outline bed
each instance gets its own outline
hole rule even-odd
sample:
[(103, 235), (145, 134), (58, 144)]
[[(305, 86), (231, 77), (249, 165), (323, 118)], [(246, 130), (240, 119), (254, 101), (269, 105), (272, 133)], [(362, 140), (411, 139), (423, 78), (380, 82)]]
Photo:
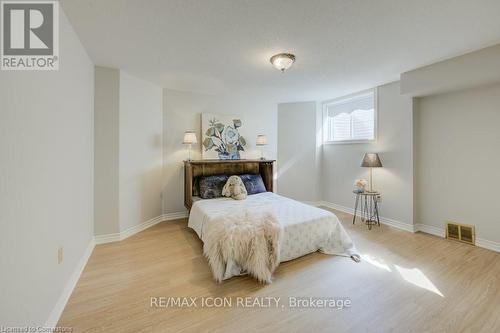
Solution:
[[(258, 161), (192, 161), (186, 162), (185, 172), (186, 182), (186, 188), (189, 193), (185, 194), (186, 206), (190, 210), (188, 226), (193, 229), (201, 240), (205, 242), (205, 235), (204, 231), (210, 223), (215, 223), (221, 215), (240, 210), (257, 211), (267, 211), (273, 213), (282, 228), (282, 236), (280, 248), (280, 262), (288, 261), (318, 251), (328, 254), (347, 256), (357, 256), (353, 242), (341, 224), (336, 215), (331, 212), (282, 196), (272, 192), (272, 181), (273, 161)], [(193, 185), (195, 177), (219, 174), (240, 174), (250, 172), (261, 174), (268, 192), (249, 195), (245, 200), (236, 200), (228, 198), (201, 199), (193, 195)], [(235, 263), (228, 263), (224, 279), (237, 275), (241, 275), (242, 271)]]

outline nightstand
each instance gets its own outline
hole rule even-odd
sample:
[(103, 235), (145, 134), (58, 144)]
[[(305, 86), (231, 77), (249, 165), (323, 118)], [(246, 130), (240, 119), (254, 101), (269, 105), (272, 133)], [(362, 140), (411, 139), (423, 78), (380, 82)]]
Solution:
[(380, 226), (379, 211), (378, 203), (381, 196), (379, 192), (363, 192), (359, 193), (355, 191), (352, 192), (356, 195), (355, 203), (353, 221), (354, 225), (358, 212), (359, 208), (361, 220), (367, 225), (369, 230), (371, 230), (372, 226), (376, 225)]

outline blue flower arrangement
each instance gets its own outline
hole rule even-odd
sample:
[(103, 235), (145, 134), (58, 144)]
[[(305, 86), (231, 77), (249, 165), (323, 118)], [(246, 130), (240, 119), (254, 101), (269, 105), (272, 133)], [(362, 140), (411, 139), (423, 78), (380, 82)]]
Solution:
[(240, 151), (244, 151), (244, 146), (246, 145), (246, 141), (243, 136), (241, 136), (237, 129), (243, 125), (240, 119), (234, 119), (232, 125), (224, 125), (215, 118), (211, 118), (209, 122), (210, 126), (205, 133), (205, 138), (203, 142), (203, 145), (206, 151), (213, 149), (218, 152), (219, 159), (228, 160), (240, 159)]

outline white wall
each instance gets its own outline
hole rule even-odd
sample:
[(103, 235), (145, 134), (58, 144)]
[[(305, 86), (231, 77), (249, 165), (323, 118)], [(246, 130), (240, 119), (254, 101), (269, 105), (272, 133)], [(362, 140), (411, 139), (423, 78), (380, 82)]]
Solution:
[(96, 171), (95, 176), (96, 205), (95, 224), (95, 235), (103, 235), (118, 233), (160, 216), (162, 212), (162, 203), (161, 199), (162, 181), (162, 88), (117, 69), (96, 67), (95, 134), (96, 153), (95, 158)]
[(119, 214), (119, 136), (120, 78), (120, 71), (116, 69), (101, 67), (95, 67), (94, 121), (94, 218), (94, 231), (95, 235), (112, 234), (120, 231)]
[[(80, 260), (91, 242), (93, 233), (93, 65), (61, 8), (60, 13), (60, 71), (1, 71), (0, 76), (0, 197), (0, 250), (1, 254), (0, 271), (0, 323), (4, 326), (44, 325)], [(58, 265), (57, 256), (59, 246), (64, 247), (64, 261)]]
[(298, 200), (315, 202), (321, 200), (322, 193), (321, 189), (319, 173), (321, 158), (317, 143), (318, 133), (320, 129), (317, 126), (317, 114), (318, 110), (316, 101), (310, 102), (286, 103), (278, 104), (278, 155), (277, 192), (282, 195)]
[(331, 203), (353, 209), (354, 203), (353, 184), (355, 179), (360, 178), (368, 179), (368, 169), (359, 167), (363, 156), (365, 152), (378, 152), (384, 168), (373, 168), (373, 187), (382, 193), (382, 199), (380, 213), (383, 217), (407, 224), (413, 224), (413, 191), (412, 122), (412, 98), (400, 94), (399, 81), (378, 87), (378, 137), (376, 143), (358, 144), (329, 144), (323, 145), (323, 163), (322, 174), (324, 190), (324, 200)]
[(416, 222), (442, 229), (446, 220), (476, 225), (477, 237), (500, 243), (500, 219), (495, 209), (498, 205), (498, 198), (495, 194), (500, 185), (498, 174), (500, 143), (500, 83), (467, 90), (427, 97), (419, 99), (415, 116), (416, 162), (415, 166), (416, 176)]
[(277, 114), (276, 103), (262, 97), (253, 95), (235, 95), (229, 96), (209, 95), (163, 89), (163, 142), (164, 146), (163, 195), (163, 213), (173, 213), (185, 211), (183, 194), (184, 190), (183, 160), (187, 159), (188, 155), (187, 149), (182, 143), (184, 130), (196, 130), (199, 143), (193, 147), (193, 159), (201, 159), (201, 112), (240, 115), (248, 138), (244, 158), (260, 158), (260, 151), (255, 145), (256, 135), (261, 134), (266, 134), (268, 139), (268, 146), (264, 147), (265, 158), (275, 159), (277, 154)]
[(119, 193), (120, 209), (119, 218), (121, 231), (162, 215), (162, 203), (161, 199), (162, 185), (162, 89), (158, 86), (130, 75), (121, 70), (120, 75), (120, 89), (119, 144)]
[(417, 97), (421, 97), (441, 93), (467, 89), (483, 85), (496, 83), (500, 83), (500, 44), (449, 59), (407, 72), (401, 74), (401, 93)]

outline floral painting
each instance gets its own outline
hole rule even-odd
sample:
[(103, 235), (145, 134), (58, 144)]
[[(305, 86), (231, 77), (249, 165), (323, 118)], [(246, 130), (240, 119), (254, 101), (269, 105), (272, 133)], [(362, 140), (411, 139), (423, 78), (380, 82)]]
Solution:
[(227, 115), (219, 115), (203, 113), (202, 115), (203, 149), (202, 155), (204, 159), (228, 159), (233, 160), (241, 158), (240, 152), (243, 152), (247, 143), (245, 139), (240, 132), (243, 123), (239, 117)]

